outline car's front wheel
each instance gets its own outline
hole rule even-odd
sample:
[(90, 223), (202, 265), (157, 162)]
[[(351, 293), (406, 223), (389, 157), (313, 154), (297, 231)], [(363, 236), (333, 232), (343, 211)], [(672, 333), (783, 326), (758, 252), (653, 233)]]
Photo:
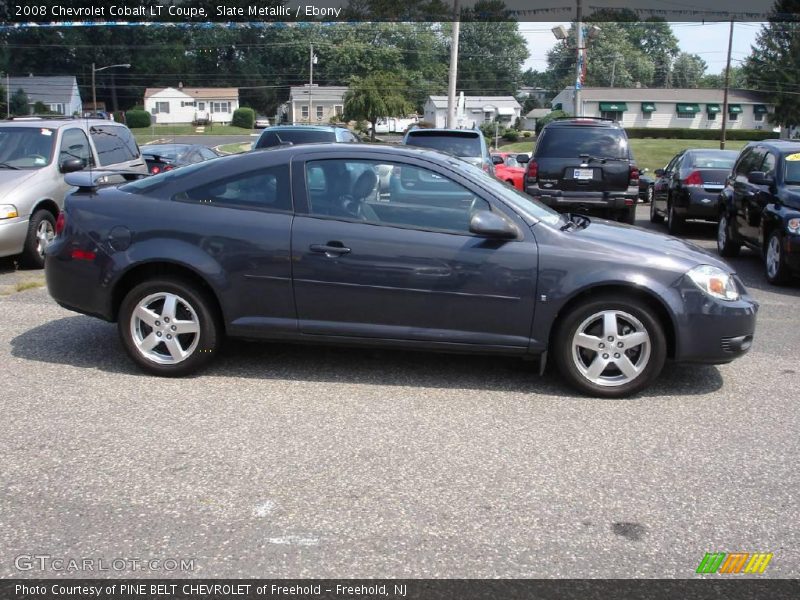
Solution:
[(651, 199), (650, 204), (650, 223), (662, 223), (664, 219), (663, 215), (658, 213), (656, 207), (654, 200)]
[(183, 376), (198, 370), (209, 362), (216, 352), (221, 340), (221, 328), (208, 295), (190, 283), (180, 280), (159, 280), (145, 281), (132, 289), (125, 297), (120, 308), (118, 327), (123, 344), (130, 357), (145, 371), (162, 376)]
[(623, 397), (637, 392), (647, 386), (661, 373), (666, 357), (666, 338), (661, 324), (651, 308), (637, 299), (621, 300), (611, 295), (590, 300), (577, 306), (564, 316), (555, 332), (554, 347), (554, 360), (559, 370), (570, 385), (590, 395), (609, 398)]
[(29, 222), (28, 231), (25, 241), (23, 252), (20, 257), (20, 264), (23, 268), (40, 269), (44, 267), (44, 261), (45, 251), (50, 242), (55, 238), (55, 219), (49, 211), (44, 209), (39, 209), (31, 217)]
[(653, 199), (654, 195), (654, 188), (652, 184), (647, 187), (644, 201), (652, 204)]
[(738, 255), (741, 248), (741, 243), (737, 242), (734, 236), (727, 212), (723, 211), (719, 216), (717, 236), (717, 245), (718, 253), (724, 257), (734, 257)]
[(791, 277), (791, 273), (786, 262), (786, 258), (780, 233), (778, 229), (772, 231), (768, 238), (765, 253), (765, 265), (766, 275), (769, 282), (774, 285), (783, 285), (787, 283)]

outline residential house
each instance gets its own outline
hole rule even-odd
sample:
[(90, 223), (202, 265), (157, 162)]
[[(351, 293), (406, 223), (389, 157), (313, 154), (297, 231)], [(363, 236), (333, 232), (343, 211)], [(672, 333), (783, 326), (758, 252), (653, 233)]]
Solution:
[(159, 124), (178, 124), (210, 122), (224, 124), (230, 124), (234, 111), (239, 108), (239, 94), (237, 88), (187, 88), (179, 84), (177, 88), (170, 87), (164, 88), (146, 88), (144, 98), (144, 108), (153, 115), (153, 120)]
[(21, 88), (27, 95), (31, 112), (37, 102), (42, 102), (50, 111), (69, 116), (82, 113), (83, 108), (76, 78), (72, 76), (35, 76), (31, 75), (26, 77), (10, 77), (6, 80), (0, 80), (3, 86), (8, 86), (8, 95), (12, 95)]
[(537, 121), (550, 113), (552, 109), (546, 108), (536, 108), (538, 109), (533, 109), (524, 115), (521, 122), (521, 129), (524, 130), (535, 131), (536, 127)]
[[(583, 116), (610, 118), (627, 127), (719, 129), (722, 123), (723, 89), (641, 88), (582, 88), (581, 98)], [(774, 106), (770, 104), (766, 95), (755, 91), (734, 89), (729, 91), (727, 129), (772, 129), (773, 125), (769, 121), (769, 114), (774, 111)], [(570, 114), (574, 113), (574, 88), (566, 88), (552, 100), (553, 109), (560, 109)]]
[(425, 121), (438, 128), (448, 127), (461, 128), (471, 128), (476, 127), (485, 122), (492, 122), (497, 121), (506, 126), (513, 126), (520, 116), (522, 107), (513, 96), (461, 96), (457, 100), (457, 123), (447, 125), (447, 96), (429, 96), (423, 107)]
[(302, 86), (295, 86), (290, 88), (289, 100), (280, 106), (276, 118), (276, 123), (309, 124), (329, 124), (334, 116), (341, 119), (344, 109), (344, 96), (348, 89), (346, 86), (323, 86), (306, 84)]
[(517, 99), (524, 100), (528, 98), (535, 98), (543, 107), (547, 102), (551, 94), (547, 89), (529, 86), (522, 86), (517, 90), (516, 95)]

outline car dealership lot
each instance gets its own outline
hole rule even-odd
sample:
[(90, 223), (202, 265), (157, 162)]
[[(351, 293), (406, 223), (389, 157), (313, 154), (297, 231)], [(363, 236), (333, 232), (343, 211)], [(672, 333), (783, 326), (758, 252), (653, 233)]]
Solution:
[[(15, 569), (15, 556), (42, 554), (63, 558), (196, 559), (192, 576), (335, 577), (691, 577), (706, 551), (775, 553), (764, 577), (800, 576), (798, 473), (800, 410), (797, 403), (800, 284), (778, 289), (766, 284), (761, 262), (748, 251), (731, 261), (761, 305), (754, 347), (746, 357), (724, 367), (668, 366), (657, 384), (636, 398), (612, 401), (578, 397), (551, 373), (538, 378), (534, 365), (515, 359), (232, 343), (208, 371), (189, 379), (160, 379), (139, 374), (124, 354), (114, 326), (60, 309), (41, 288), (0, 296), (0, 362), (4, 375), (0, 425), (0, 576), (81, 576), (87, 573)], [(714, 225), (689, 223), (685, 234), (707, 248), (714, 248)], [(121, 576), (162, 576), (176, 573), (120, 571)], [(645, 225), (648, 206), (639, 204), (638, 224)]]

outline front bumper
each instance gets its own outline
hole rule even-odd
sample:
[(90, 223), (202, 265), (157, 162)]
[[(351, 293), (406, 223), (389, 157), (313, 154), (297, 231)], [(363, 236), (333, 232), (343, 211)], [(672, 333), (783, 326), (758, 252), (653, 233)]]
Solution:
[(6, 220), (0, 221), (0, 257), (13, 256), (22, 253), (29, 226), (29, 219), (15, 218)]
[(692, 282), (686, 276), (680, 286), (685, 310), (678, 320), (675, 359), (681, 362), (690, 362), (712, 364), (724, 364), (746, 354), (750, 349), (754, 338), (758, 303), (749, 296), (740, 280), (736, 278), (737, 284), (742, 294), (738, 301), (725, 301), (714, 298), (704, 293)]

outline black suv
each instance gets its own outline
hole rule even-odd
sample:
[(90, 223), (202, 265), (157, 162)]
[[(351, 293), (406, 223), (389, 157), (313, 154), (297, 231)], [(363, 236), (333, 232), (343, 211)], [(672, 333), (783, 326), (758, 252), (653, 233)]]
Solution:
[(639, 171), (634, 163), (624, 129), (617, 123), (604, 119), (580, 117), (557, 119), (544, 126), (538, 138), (532, 158), (528, 164), (525, 181), (525, 192), (558, 211), (599, 214), (633, 224), (639, 191)]
[(719, 206), (720, 213), (717, 240), (718, 252), (725, 257), (736, 256), (743, 244), (764, 254), (767, 280), (773, 284), (784, 284), (794, 275), (800, 275), (800, 141), (772, 140), (750, 143), (742, 150), (720, 195)]

